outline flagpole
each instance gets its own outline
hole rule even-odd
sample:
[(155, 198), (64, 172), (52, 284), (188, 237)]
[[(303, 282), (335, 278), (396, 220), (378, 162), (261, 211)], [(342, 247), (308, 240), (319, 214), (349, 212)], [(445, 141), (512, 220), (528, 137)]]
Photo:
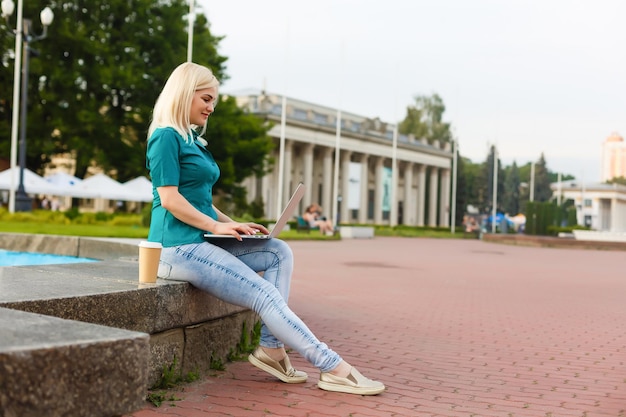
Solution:
[(341, 125), (341, 109), (337, 109), (336, 126), (336, 132), (335, 155), (334, 167), (333, 188), (333, 194), (332, 217), (333, 225), (338, 226), (338, 186), (339, 178), (340, 156)]
[(493, 167), (493, 177), (492, 210), (492, 233), (496, 232), (497, 197), (497, 179), (498, 175), (497, 150), (494, 144), (493, 149), (493, 156), (494, 160)]
[(397, 197), (398, 178), (397, 155), (397, 144), (399, 131), (398, 130), (398, 119), (397, 115), (398, 109), (398, 99), (397, 94), (398, 90), (397, 81), (399, 79), (398, 74), (399, 65), (396, 61), (395, 72), (395, 77), (396, 84), (394, 87), (394, 110), (395, 124), (393, 129), (392, 144), (392, 174), (391, 178), (390, 203), (389, 223), (392, 228), (398, 224), (398, 202), (396, 201)]
[(283, 207), (282, 201), (283, 197), (284, 169), (284, 160), (286, 128), (286, 105), (287, 99), (284, 94), (282, 97), (281, 124), (280, 133), (279, 156), (278, 186), (277, 193), (277, 204), (276, 219), (280, 214)]
[(289, 51), (289, 17), (287, 14), (285, 42), (285, 61), (284, 65), (285, 71), (285, 82), (284, 93), (282, 97), (281, 120), (279, 154), (279, 160), (278, 183), (276, 207), (276, 219), (280, 214), (284, 206), (283, 201), (284, 174), (285, 153), (286, 131), (286, 122), (287, 100), (286, 94), (288, 89), (288, 73)]
[[(338, 217), (339, 209), (339, 179), (340, 157), (341, 128), (342, 114), (341, 110), (342, 96), (343, 71), (344, 51), (344, 43), (342, 40), (340, 48), (339, 88), (337, 90), (339, 93), (336, 121), (336, 131), (335, 154), (333, 182), (332, 205), (332, 222), (336, 229), (339, 225)], [(343, 190), (343, 194), (347, 195), (347, 190)], [(342, 203), (347, 204), (347, 200)]]
[(17, 188), (15, 171), (17, 167), (17, 151), (18, 131), (20, 100), (20, 91), (22, 59), (23, 17), (23, 0), (18, 0), (17, 7), (17, 17), (15, 37), (15, 56), (14, 77), (11, 135), (10, 164), (11, 173), (10, 178), (9, 201), (9, 213), (15, 213), (16, 188)]
[(535, 163), (531, 161), (530, 181), (529, 201), (532, 202), (534, 201), (534, 191), (535, 185), (534, 187), (535, 177)]
[(456, 203), (457, 197), (456, 198), (457, 190), (457, 173), (458, 169), (457, 167), (458, 163), (457, 150), (457, 143), (454, 139), (452, 140), (453, 158), (452, 186), (451, 218), (450, 220), (451, 226), (451, 233), (454, 234), (455, 230), (456, 207)]
[(193, 35), (195, 19), (195, 15), (194, 0), (189, 0), (189, 4), (188, 27), (188, 37), (187, 58), (187, 62), (192, 62), (193, 50)]

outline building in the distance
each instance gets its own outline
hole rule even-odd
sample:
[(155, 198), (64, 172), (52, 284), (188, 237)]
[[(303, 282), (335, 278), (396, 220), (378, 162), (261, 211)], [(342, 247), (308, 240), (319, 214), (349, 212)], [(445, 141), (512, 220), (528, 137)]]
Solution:
[(575, 204), (578, 224), (588, 227), (593, 231), (605, 233), (617, 233), (623, 235), (626, 231), (626, 185), (606, 183), (611, 179), (621, 177), (626, 177), (626, 145), (623, 138), (618, 134), (614, 132), (602, 144), (601, 183), (584, 183), (578, 180), (572, 180), (551, 184), (554, 198), (558, 201), (572, 200)]
[(577, 215), (577, 223), (595, 231), (621, 233), (626, 233), (626, 186), (617, 184), (596, 183), (584, 184), (576, 180), (571, 180), (560, 183), (552, 183), (551, 187), (555, 196), (561, 195), (561, 201), (572, 200), (575, 204)]
[(602, 146), (601, 180), (603, 183), (614, 178), (622, 177), (626, 177), (626, 143), (623, 138), (614, 131), (604, 142)]
[[(283, 207), (299, 182), (307, 184), (307, 192), (303, 199), (301, 209), (311, 203), (321, 204), (326, 215), (332, 218), (336, 210), (337, 223), (380, 224), (448, 227), (450, 223), (450, 216), (453, 154), (450, 144), (430, 144), (411, 136), (397, 135), (394, 125), (381, 121), (296, 99), (286, 98), (283, 118), (283, 96), (255, 90), (231, 94), (243, 110), (275, 123), (269, 133), (277, 145), (272, 156), (276, 162), (273, 171), (261, 178), (251, 178), (245, 181), (250, 200), (262, 198), (267, 218), (277, 218), (279, 207)], [(281, 162), (281, 141), (284, 149)], [(284, 173), (281, 181), (279, 173)]]

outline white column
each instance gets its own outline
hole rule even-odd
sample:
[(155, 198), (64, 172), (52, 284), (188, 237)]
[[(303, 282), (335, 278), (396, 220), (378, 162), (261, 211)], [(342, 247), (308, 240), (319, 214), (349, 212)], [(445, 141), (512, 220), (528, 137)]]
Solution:
[(375, 186), (374, 209), (374, 224), (379, 225), (383, 223), (383, 215), (382, 204), (384, 188), (384, 183), (383, 178), (384, 172), (383, 157), (377, 157), (375, 165)]
[(340, 222), (345, 223), (349, 223), (351, 220), (349, 215), (350, 211), (348, 207), (349, 191), (349, 171), (350, 163), (352, 152), (345, 150), (341, 154), (341, 181), (340, 194), (342, 198), (340, 217)]
[(392, 227), (397, 226), (398, 222), (398, 216), (399, 186), (398, 181), (399, 177), (398, 172), (397, 149), (398, 128), (397, 123), (393, 130), (393, 144), (392, 148), (391, 175), (390, 203), (389, 224)]
[(307, 188), (305, 194), (303, 198), (303, 206), (305, 207), (309, 206), (312, 202), (313, 184), (313, 160), (314, 154), (313, 149), (315, 145), (306, 143), (303, 147), (303, 181)]
[(438, 185), (438, 167), (430, 167), (429, 196), (429, 205), (428, 226), (437, 226), (437, 221)]
[(619, 210), (619, 201), (617, 198), (617, 184), (613, 184), (613, 193), (612, 197), (610, 201), (610, 219), (609, 230), (612, 232), (616, 232), (620, 231), (621, 227), (618, 216)]
[(450, 197), (450, 170), (444, 169), (442, 172), (440, 186), (440, 194), (439, 217), (439, 226), (444, 227), (449, 227)]
[(366, 154), (362, 154), (360, 162), (361, 162), (361, 189), (360, 202), (358, 216), (358, 222), (362, 224), (367, 223), (368, 219), (369, 184), (369, 156)]
[(415, 211), (414, 207), (415, 203), (413, 195), (413, 170), (414, 164), (411, 162), (406, 162), (404, 168), (404, 191), (403, 218), (403, 223), (406, 225), (416, 225), (416, 220)]
[(416, 226), (425, 226), (425, 212), (426, 190), (426, 165), (420, 164), (418, 170), (418, 187), (417, 192), (418, 196), (417, 201), (417, 213)]
[(320, 203), (325, 213), (331, 214), (332, 209), (332, 192), (333, 170), (333, 148), (328, 147), (324, 149), (322, 179), (323, 177), (322, 188), (322, 200)]

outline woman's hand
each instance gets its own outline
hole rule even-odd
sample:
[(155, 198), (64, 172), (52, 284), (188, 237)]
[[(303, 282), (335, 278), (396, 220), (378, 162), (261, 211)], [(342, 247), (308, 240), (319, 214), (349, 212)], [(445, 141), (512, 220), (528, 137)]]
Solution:
[(212, 233), (219, 235), (231, 235), (235, 236), (238, 240), (242, 241), (241, 235), (253, 235), (259, 233), (265, 234), (265, 235), (269, 234), (268, 229), (263, 226), (259, 224), (253, 223), (241, 223), (232, 221), (230, 222), (220, 222), (216, 223), (213, 229)]

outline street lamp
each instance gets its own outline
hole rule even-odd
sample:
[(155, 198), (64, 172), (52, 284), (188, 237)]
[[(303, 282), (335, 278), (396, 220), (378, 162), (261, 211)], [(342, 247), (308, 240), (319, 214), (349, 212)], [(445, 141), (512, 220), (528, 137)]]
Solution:
[[(16, 95), (14, 95), (14, 113), (20, 106), (20, 129), (19, 152), (19, 183), (15, 199), (15, 211), (30, 211), (32, 207), (32, 199), (26, 194), (24, 186), (24, 171), (26, 163), (26, 133), (28, 93), (27, 95), (29, 66), (29, 58), (31, 53), (37, 54), (37, 52), (30, 49), (29, 44), (38, 40), (44, 39), (47, 35), (47, 28), (53, 22), (54, 14), (50, 8), (46, 7), (40, 13), (40, 19), (43, 26), (43, 31), (41, 35), (36, 35), (32, 33), (32, 21), (29, 19), (23, 19), (11, 33), (22, 40), (21, 97), (19, 104), (15, 102)], [(2, 0), (1, 4), (2, 16), (6, 21), (9, 27), (9, 18), (12, 14), (15, 8), (15, 3), (11, 0)], [(20, 0), (18, 7), (18, 19), (21, 18), (21, 9), (22, 5)], [(19, 68), (16, 68), (16, 73), (19, 74)]]

